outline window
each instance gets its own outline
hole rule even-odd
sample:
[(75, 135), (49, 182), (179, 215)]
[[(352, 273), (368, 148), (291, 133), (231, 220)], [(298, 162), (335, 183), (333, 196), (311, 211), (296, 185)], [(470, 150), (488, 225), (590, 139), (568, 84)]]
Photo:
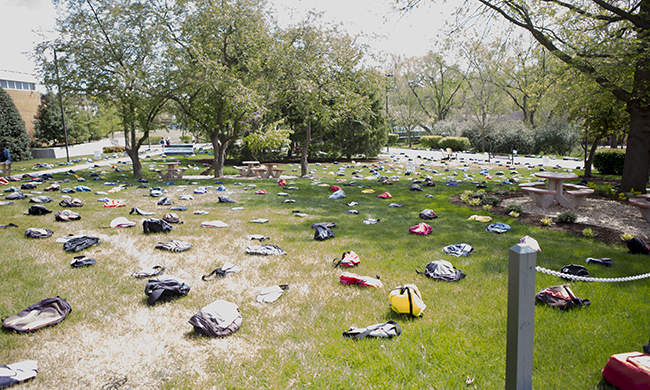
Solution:
[(8, 88), (11, 89), (15, 89), (15, 82), (13, 81), (8, 81)]
[(6, 90), (7, 86), (7, 81), (5, 80), (0, 80), (0, 87), (5, 88)]

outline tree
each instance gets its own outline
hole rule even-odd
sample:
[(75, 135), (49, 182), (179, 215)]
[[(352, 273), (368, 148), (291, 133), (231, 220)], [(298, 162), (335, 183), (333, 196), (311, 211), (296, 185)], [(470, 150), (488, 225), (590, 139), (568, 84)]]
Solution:
[(413, 65), (414, 64), (412, 60), (401, 61), (398, 57), (393, 67), (393, 89), (390, 95), (390, 103), (389, 111), (394, 124), (407, 133), (410, 148), (412, 145), (412, 132), (416, 127), (424, 125), (427, 121), (427, 113), (417, 92), (419, 80), (419, 75)]
[(263, 114), (265, 98), (262, 92), (266, 74), (271, 69), (266, 65), (272, 51), (272, 42), (269, 38), (269, 27), (265, 12), (266, 3), (262, 0), (224, 0), (217, 2), (206, 0), (180, 2), (160, 15), (159, 23), (167, 28), (167, 58), (171, 59), (170, 68), (175, 69), (173, 77), (175, 88), (168, 94), (184, 114), (188, 128), (195, 128), (209, 139), (214, 149), (214, 178), (222, 176), (226, 150), (230, 144), (240, 138), (246, 130), (251, 130), (250, 121)]
[[(282, 56), (279, 64), (277, 104), (282, 115), (294, 131), (292, 140), (301, 147), (301, 172), (303, 176), (309, 174), (307, 166), (310, 146), (315, 140), (320, 140), (337, 128), (344, 129), (343, 133), (353, 134), (369, 128), (360, 123), (376, 114), (373, 110), (373, 101), (378, 98), (368, 91), (363, 79), (370, 80), (369, 74), (361, 66), (360, 61), (363, 55), (363, 48), (355, 43), (354, 38), (340, 32), (335, 28), (322, 28), (307, 20), (298, 25), (279, 32), (277, 39), (281, 44), (277, 51)], [(350, 142), (353, 137), (342, 137)], [(360, 83), (365, 85), (362, 89)]]
[[(40, 70), (47, 86), (54, 86), (56, 70), (49, 57), (53, 50), (62, 52), (58, 66), (61, 76), (62, 89), (68, 94), (76, 95), (81, 98), (92, 96), (103, 102), (115, 104), (123, 128), (127, 153), (132, 160), (134, 177), (142, 178), (142, 168), (138, 154), (139, 148), (147, 138), (157, 115), (163, 107), (167, 99), (168, 78), (161, 62), (159, 26), (154, 19), (154, 3), (146, 0), (55, 0), (67, 10), (61, 18), (57, 19), (57, 30), (60, 36), (55, 40), (38, 44), (35, 52), (40, 64)], [(137, 138), (137, 130), (142, 130), (142, 138)]]
[(30, 142), (30, 138), (26, 131), (25, 124), (20, 115), (13, 101), (6, 91), (0, 87), (0, 143), (5, 143), (9, 150), (14, 161), (22, 161), (31, 159), (31, 154), (29, 146)]
[[(624, 192), (635, 190), (645, 192), (650, 166), (650, 53), (647, 49), (650, 45), (650, 0), (643, 0), (612, 2), (597, 0), (586, 2), (568, 2), (557, 0), (542, 1), (528, 0), (476, 0), (483, 7), (484, 15), (491, 17), (496, 15), (508, 22), (529, 32), (532, 37), (559, 59), (589, 77), (626, 105), (626, 109), (630, 115), (630, 129), (620, 191)], [(400, 3), (409, 10), (422, 0), (404, 0)], [(463, 3), (472, 6), (477, 3), (469, 2)]]
[(57, 96), (53, 92), (49, 92), (41, 96), (41, 104), (38, 108), (34, 123), (34, 138), (42, 142), (52, 142), (55, 144), (65, 144), (65, 134), (67, 131), (68, 143), (75, 143), (83, 142), (88, 140), (90, 133), (84, 123), (83, 115), (88, 112), (76, 104), (72, 104), (68, 101), (64, 102), (66, 118), (66, 132), (64, 132), (60, 104)]
[(423, 57), (413, 59), (413, 71), (404, 75), (407, 79), (406, 83), (415, 97), (424, 114), (428, 119), (427, 123), (419, 124), (431, 134), (434, 123), (447, 119), (454, 108), (460, 107), (461, 103), (457, 95), (466, 82), (466, 77), (458, 65), (448, 65), (442, 54), (431, 51)]

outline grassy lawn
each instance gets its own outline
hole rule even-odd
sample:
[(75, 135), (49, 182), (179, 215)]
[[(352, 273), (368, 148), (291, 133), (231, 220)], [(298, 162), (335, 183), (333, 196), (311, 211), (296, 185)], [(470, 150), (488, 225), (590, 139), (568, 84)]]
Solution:
[[(448, 203), (451, 196), (476, 187), (470, 182), (460, 182), (458, 187), (444, 185), (454, 170), (433, 176), (437, 186), (417, 193), (408, 190), (412, 176), (398, 175), (401, 180), (390, 185), (352, 178), (352, 171), (360, 168), (362, 176), (371, 176), (367, 167), (338, 165), (314, 166), (316, 179), (286, 180), (299, 190), (287, 190), (271, 180), (223, 179), (226, 192), (217, 192), (214, 180), (161, 182), (148, 170), (149, 162), (143, 164), (150, 186), (162, 186), (176, 205), (187, 206), (187, 211), (176, 211), (183, 222), (167, 234), (142, 234), (142, 217), (128, 214), (132, 206), (155, 212), (158, 219), (168, 211), (130, 176), (128, 164), (121, 173), (104, 167), (101, 180), (92, 180), (90, 170), (76, 173), (87, 180), (80, 184), (72, 174), (54, 174), (56, 180), (72, 179), (60, 187), (89, 186), (93, 191), (70, 194), (83, 200), (80, 222), (55, 222), (54, 215), (24, 216), (30, 204), (28, 198), (0, 208), (0, 223), (19, 225), (0, 232), (0, 275), (0, 315), (7, 317), (48, 296), (65, 297), (74, 311), (58, 325), (29, 334), (0, 331), (0, 361), (4, 364), (30, 359), (39, 361), (38, 378), (18, 387), (26, 389), (98, 388), (114, 379), (127, 377), (126, 389), (254, 389), (258, 388), (367, 389), (503, 389), (505, 369), (508, 249), (526, 235), (536, 238), (543, 251), (536, 256), (538, 265), (557, 270), (568, 264), (584, 264), (586, 257), (611, 257), (615, 264), (608, 268), (588, 265), (592, 277), (624, 277), (649, 272), (647, 258), (628, 254), (625, 248), (520, 224), (515, 218), (494, 217), (494, 222), (508, 223), (513, 230), (500, 235), (485, 232), (486, 223), (467, 220), (475, 211)], [(611, 354), (640, 350), (650, 335), (647, 280), (621, 283), (571, 283), (576, 296), (592, 300), (591, 306), (566, 312), (538, 305), (535, 309), (534, 389), (610, 389), (599, 374)], [(238, 332), (225, 338), (212, 339), (196, 336), (187, 320), (201, 308), (220, 298), (239, 304), (244, 323)], [(144, 288), (147, 281), (130, 277), (133, 272), (159, 264), (167, 266), (165, 274), (181, 278), (193, 287), (187, 297), (147, 306)], [(387, 305), (390, 288), (415, 282), (428, 306), (421, 319), (394, 314)], [(351, 272), (381, 277), (384, 287), (379, 289), (340, 285), (339, 276), (344, 270), (332, 268), (332, 260), (348, 249), (357, 252), (362, 263)], [(101, 244), (80, 252), (97, 260), (93, 266), (74, 270), (69, 265), (75, 255), (64, 251), (56, 239), (70, 234), (84, 234), (101, 238)], [(399, 338), (351, 340), (340, 335), (351, 326), (361, 327), (389, 320), (397, 321), (404, 331)], [(414, 272), (437, 258), (449, 261), (468, 275), (457, 283), (436, 282)], [(263, 234), (288, 255), (264, 257), (245, 254), (244, 249), (259, 242), (247, 240), (247, 234)], [(418, 212), (431, 207), (440, 218), (427, 222), (435, 229), (429, 237), (409, 235), (408, 228), (419, 223)], [(124, 200), (126, 208), (104, 208), (97, 192), (116, 188), (103, 183), (120, 181), (131, 186), (107, 197)], [(289, 290), (275, 303), (261, 304), (254, 299), (262, 288), (289, 283)], [(228, 260), (242, 268), (241, 273), (206, 282), (200, 278)], [(190, 242), (195, 247), (188, 252), (170, 253), (154, 249), (155, 243), (175, 239)], [(313, 222), (336, 222), (335, 239), (315, 242)], [(458, 259), (440, 252), (444, 245), (469, 243), (477, 252)], [(353, 180), (360, 186), (342, 186), (347, 198), (331, 201), (329, 186), (338, 179)], [(53, 237), (37, 240), (25, 238), (24, 231), (31, 226), (54, 230)], [(535, 290), (565, 283), (556, 277), (537, 273)], [(122, 215), (137, 223), (135, 228), (110, 229), (109, 221)], [(178, 200), (180, 194), (191, 194), (198, 185), (215, 186), (206, 194), (193, 194), (194, 200)], [(61, 192), (50, 192), (49, 210), (60, 211)], [(230, 225), (226, 228), (200, 228), (201, 221), (220, 220)], [(269, 192), (263, 196), (243, 188), (249, 183)], [(230, 195), (238, 204), (218, 203), (217, 195)], [(349, 201), (357, 201), (358, 215), (347, 214)], [(361, 223), (367, 217), (381, 219), (375, 226)], [(256, 225), (248, 220), (268, 217), (269, 223)], [(394, 199), (376, 198), (383, 191), (389, 191)], [(406, 204), (401, 208), (388, 208), (390, 202)], [(303, 218), (292, 216), (296, 210), (309, 215)], [(198, 210), (210, 211), (208, 215), (195, 215)], [(360, 192), (371, 187), (374, 195)], [(224, 174), (235, 174), (231, 167)]]

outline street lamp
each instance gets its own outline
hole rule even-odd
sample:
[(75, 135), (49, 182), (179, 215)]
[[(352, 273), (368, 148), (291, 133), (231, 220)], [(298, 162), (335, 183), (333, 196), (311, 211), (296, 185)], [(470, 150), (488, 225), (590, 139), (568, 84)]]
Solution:
[[(386, 114), (387, 120), (389, 113), (388, 109), (389, 91), (389, 87), (388, 82), (387, 80), (386, 87)], [(387, 153), (389, 153), (389, 149), (390, 131), (390, 127), (388, 127), (387, 132), (387, 141), (386, 145), (387, 147)], [(385, 74), (386, 77), (393, 77), (393, 74)]]
[(70, 159), (68, 145), (68, 141), (67, 130), (65, 120), (64, 105), (63, 107), (62, 93), (60, 80), (59, 73), (57, 58), (57, 48), (53, 49), (54, 53), (54, 63), (56, 72), (58, 91), (60, 106), (62, 118), (62, 123), (64, 132), (65, 144), (67, 162), (69, 163)]

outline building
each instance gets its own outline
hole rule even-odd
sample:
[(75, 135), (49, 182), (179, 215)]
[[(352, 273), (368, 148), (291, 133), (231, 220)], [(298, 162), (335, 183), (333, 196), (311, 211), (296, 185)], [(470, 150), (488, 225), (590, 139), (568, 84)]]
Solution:
[(41, 100), (41, 93), (36, 90), (37, 81), (33, 75), (25, 73), (0, 70), (0, 85), (8, 94), (12, 99), (20, 114), (25, 124), (26, 130), (31, 137), (34, 132), (34, 118), (37, 113)]

